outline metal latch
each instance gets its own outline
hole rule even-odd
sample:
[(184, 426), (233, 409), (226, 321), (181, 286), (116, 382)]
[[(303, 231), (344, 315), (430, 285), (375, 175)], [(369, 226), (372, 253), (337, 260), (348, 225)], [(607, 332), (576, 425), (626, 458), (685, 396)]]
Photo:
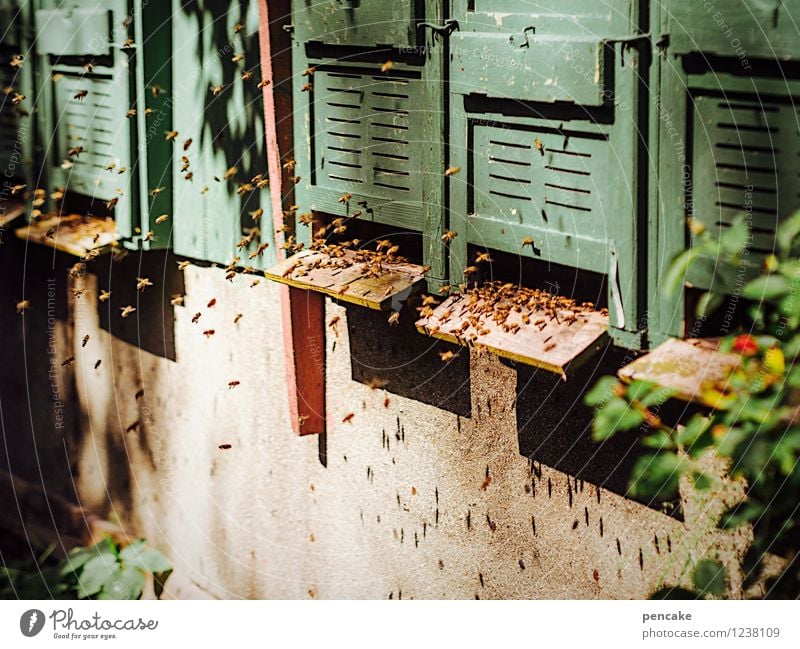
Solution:
[(430, 29), (436, 36), (447, 37), (453, 32), (459, 29), (458, 21), (454, 19), (447, 19), (442, 25), (438, 25), (427, 22), (421, 22), (417, 25), (419, 29)]

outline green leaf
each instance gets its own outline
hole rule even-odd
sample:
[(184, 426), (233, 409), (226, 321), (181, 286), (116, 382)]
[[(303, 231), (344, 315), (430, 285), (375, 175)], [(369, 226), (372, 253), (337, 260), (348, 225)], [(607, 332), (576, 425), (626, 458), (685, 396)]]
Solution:
[(162, 553), (155, 549), (146, 547), (144, 542), (137, 542), (129, 545), (121, 551), (120, 557), (126, 566), (135, 567), (147, 573), (158, 573), (167, 571), (171, 569), (171, 565), (167, 559)]
[(683, 428), (678, 429), (677, 440), (680, 446), (688, 448), (693, 446), (710, 427), (711, 423), (709, 418), (700, 415), (695, 415)]
[(633, 468), (630, 490), (633, 496), (639, 497), (665, 500), (677, 494), (679, 480), (686, 467), (686, 461), (675, 453), (671, 452), (663, 452), (652, 455), (645, 455), (639, 458)]
[(115, 557), (107, 555), (100, 555), (89, 560), (82, 568), (78, 577), (77, 596), (81, 599), (89, 597), (99, 592), (105, 583), (119, 568), (119, 564)]
[(642, 439), (642, 443), (645, 447), (657, 450), (674, 450), (676, 447), (675, 442), (670, 434), (666, 431), (662, 429), (656, 429), (653, 433), (646, 436)]
[(714, 480), (707, 474), (703, 472), (699, 472), (695, 471), (697, 472), (693, 472), (692, 477), (694, 484), (695, 488), (701, 491), (706, 491), (712, 488), (714, 484)]
[(743, 216), (738, 216), (730, 227), (722, 231), (719, 238), (719, 243), (722, 249), (731, 255), (738, 255), (742, 253), (747, 246), (750, 240), (750, 229), (747, 222)]
[(111, 574), (104, 583), (102, 587), (102, 591), (98, 597), (100, 599), (125, 600), (136, 600), (140, 598), (146, 582), (145, 574), (140, 570), (131, 566), (123, 565)]
[(791, 252), (795, 241), (800, 232), (800, 210), (782, 221), (777, 231), (776, 240), (778, 248), (782, 253), (787, 254)]
[(105, 537), (95, 545), (87, 548), (76, 548), (72, 550), (68, 556), (63, 562), (61, 568), (61, 575), (65, 576), (71, 573), (75, 573), (91, 559), (104, 556), (112, 558), (116, 555), (116, 547), (113, 541), (110, 537)]
[(782, 297), (791, 290), (789, 283), (783, 275), (773, 274), (759, 277), (747, 283), (742, 290), (742, 296), (746, 299), (758, 301), (770, 301)]
[(701, 318), (705, 318), (711, 315), (721, 307), (725, 300), (725, 296), (721, 294), (710, 291), (703, 294), (699, 300), (696, 307), (696, 315)]
[(662, 405), (674, 397), (677, 393), (677, 389), (666, 387), (659, 387), (641, 400), (642, 404), (649, 408)]
[(707, 559), (703, 559), (697, 563), (692, 576), (694, 588), (703, 595), (709, 595), (717, 597), (721, 597), (725, 594), (727, 586), (727, 569), (718, 561)]
[(689, 269), (693, 264), (703, 253), (702, 247), (692, 247), (677, 256), (670, 265), (668, 270), (662, 282), (662, 289), (667, 299), (672, 299), (682, 291), (686, 278)]
[(584, 396), (584, 402), (587, 406), (594, 407), (600, 407), (610, 400), (615, 394), (615, 388), (619, 385), (619, 381), (612, 376), (605, 376), (600, 378), (591, 390)]

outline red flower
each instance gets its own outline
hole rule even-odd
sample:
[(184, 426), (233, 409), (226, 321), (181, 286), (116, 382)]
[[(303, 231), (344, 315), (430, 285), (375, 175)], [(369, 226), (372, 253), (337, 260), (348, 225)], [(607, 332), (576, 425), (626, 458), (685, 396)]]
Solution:
[(757, 341), (751, 336), (747, 334), (743, 334), (736, 337), (733, 344), (733, 350), (745, 356), (751, 356), (756, 355), (759, 351), (759, 347)]

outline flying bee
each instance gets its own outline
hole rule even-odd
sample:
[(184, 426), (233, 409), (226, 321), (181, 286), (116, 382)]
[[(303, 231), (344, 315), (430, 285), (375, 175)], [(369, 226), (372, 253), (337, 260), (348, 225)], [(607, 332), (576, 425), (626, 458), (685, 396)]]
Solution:
[(390, 60), (385, 61), (381, 66), (381, 71), (382, 73), (386, 73), (390, 71), (394, 66), (394, 63)]
[(169, 217), (168, 214), (162, 214), (155, 219), (155, 223), (157, 224), (161, 224), (167, 221)]
[(475, 262), (478, 263), (491, 263), (494, 261), (493, 260), (489, 253), (483, 252), (485, 253), (480, 253), (476, 258)]
[(136, 116), (137, 112), (137, 110), (132, 108), (133, 109), (129, 109), (126, 113), (126, 117), (130, 118)]
[(464, 269), (463, 274), (468, 277), (473, 274), (477, 272), (478, 272), (478, 268), (474, 266), (468, 266), (468, 267)]
[(30, 307), (30, 303), (29, 300), (22, 300), (16, 304), (16, 310), (17, 314), (21, 314)]
[(189, 266), (191, 262), (187, 260), (176, 263), (179, 271), (181, 271), (185, 269)]
[(23, 94), (19, 93), (15, 93), (12, 97), (11, 102), (12, 104), (16, 105), (20, 103), (25, 100), (26, 96)]
[(223, 179), (227, 181), (228, 180), (232, 178), (237, 174), (238, 170), (236, 166), (232, 166), (227, 169), (223, 175)]
[(316, 70), (316, 67), (308, 67), (302, 74), (302, 76), (313, 76)]
[(111, 171), (116, 168), (116, 163), (111, 163), (105, 167), (106, 172), (107, 171)]
[(252, 288), (260, 284), (260, 280), (259, 279), (255, 279), (250, 285), (250, 288)]
[(67, 153), (67, 157), (78, 157), (81, 153), (85, 151), (85, 148), (82, 146), (75, 146), (77, 147), (72, 147), (68, 149)]
[(85, 289), (73, 289), (72, 293), (75, 298), (80, 298), (83, 294), (85, 291)]
[(448, 351), (440, 352), (439, 353), (441, 360), (446, 363), (452, 361), (460, 355), (448, 350)]
[(88, 90), (80, 90), (73, 95), (73, 99), (78, 100), (83, 100), (87, 95), (88, 97)]
[(352, 413), (352, 412), (345, 415), (342, 420), (342, 423), (352, 423), (353, 418), (355, 417), (355, 413)]
[(400, 313), (401, 312), (398, 311), (394, 312), (389, 316), (388, 321), (391, 326), (396, 326), (399, 324), (400, 318)]
[(201, 312), (197, 312), (192, 318), (191, 322), (194, 324), (196, 324), (199, 320), (202, 315), (202, 313)]
[(339, 203), (348, 203), (351, 198), (351, 194), (347, 193), (344, 193), (338, 200)]
[(98, 369), (102, 362), (102, 361), (103, 360), (99, 359), (95, 362), (94, 366), (94, 370)]
[(340, 321), (340, 316), (334, 316), (328, 323), (328, 325), (333, 331), (337, 338), (338, 336), (338, 328), (337, 326)]
[(100, 302), (104, 302), (110, 299), (111, 295), (111, 291), (103, 290), (102, 290), (98, 298)]
[(155, 98), (159, 96), (161, 94), (162, 90), (161, 86), (156, 85), (152, 85), (150, 88), (152, 96)]
[(444, 176), (449, 177), (458, 174), (460, 171), (460, 167), (454, 166), (449, 167), (445, 171)]
[(253, 77), (253, 72), (250, 70), (245, 70), (247, 71), (243, 71), (241, 77), (243, 81), (246, 81)]
[(64, 367), (69, 366), (73, 364), (75, 360), (75, 356), (71, 356), (61, 362), (61, 366)]
[(19, 194), (27, 185), (25, 184), (20, 184), (16, 185), (13, 185), (10, 189), (10, 191), (12, 196)]
[(134, 432), (139, 428), (140, 424), (141, 423), (137, 420), (127, 427), (126, 432)]
[(109, 211), (113, 211), (119, 200), (117, 197), (110, 199), (106, 204), (107, 210)]
[(182, 306), (184, 302), (184, 296), (179, 295), (175, 294), (177, 295), (173, 295), (170, 301), (171, 305), (176, 306)]
[(378, 377), (373, 377), (367, 384), (370, 389), (374, 391), (374, 390), (381, 389), (388, 385), (388, 380), (382, 379)]
[(229, 281), (232, 281), (235, 277), (237, 273), (235, 271), (231, 270), (226, 274), (225, 279)]
[(240, 385), (240, 381), (236, 380), (235, 380), (228, 382), (228, 388), (231, 389), (232, 389)]
[(127, 305), (129, 306), (121, 307), (121, 316), (122, 318), (126, 318), (132, 313), (136, 311), (136, 308), (132, 307), (133, 306)]
[(443, 242), (449, 242), (455, 239), (458, 235), (458, 233), (453, 231), (446, 231), (442, 236), (441, 238)]
[(154, 231), (148, 231), (143, 238), (143, 241), (147, 242), (152, 240), (156, 237)]
[(268, 243), (264, 242), (259, 245), (256, 251), (255, 251), (249, 255), (249, 259), (253, 259), (263, 254), (264, 251), (269, 247)]
[(244, 55), (242, 54), (235, 54), (231, 59), (233, 63), (237, 63), (243, 61), (244, 59)]
[(165, 140), (169, 142), (171, 142), (175, 140), (179, 134), (179, 132), (177, 131), (168, 131), (170, 132), (165, 132)]
[(208, 329), (203, 332), (203, 335), (207, 338), (209, 338), (215, 334), (215, 330), (213, 329)]
[(137, 289), (141, 292), (146, 288), (153, 285), (150, 279), (145, 277), (137, 277), (137, 281), (136, 285)]
[(440, 303), (432, 296), (428, 295), (423, 298), (423, 303), (422, 301), (423, 306), (428, 306), (437, 305)]
[(150, 108), (145, 108), (144, 113), (145, 116), (149, 116), (154, 111)]
[(217, 96), (218, 95), (223, 91), (224, 87), (221, 83), (220, 85), (212, 87), (211, 90), (213, 96)]
[(192, 138), (189, 138), (184, 141), (183, 146), (183, 151), (188, 151), (193, 141)]
[(310, 83), (306, 83), (301, 87), (301, 92), (308, 92), (312, 90), (314, 86)]
[(243, 316), (243, 314), (241, 313), (237, 313), (233, 321), (235, 325), (236, 324), (239, 324), (238, 323), (241, 319)]
[(257, 221), (263, 216), (264, 212), (263, 208), (259, 208), (249, 213), (250, 217), (255, 221)]
[(243, 25), (239, 23), (237, 23), (234, 27), (234, 33), (238, 33), (243, 29)]
[(269, 86), (270, 81), (266, 79), (262, 79), (257, 85), (258, 88), (261, 89), (265, 88), (268, 84)]
[(160, 194), (165, 190), (165, 187), (158, 187), (151, 190), (150, 193), (151, 196), (156, 197)]
[(87, 73), (91, 73), (94, 67), (95, 66), (91, 63), (85, 63), (83, 67), (86, 72)]
[(537, 138), (537, 139), (534, 140), (534, 145), (537, 151), (543, 154), (544, 154), (544, 145), (541, 140)]

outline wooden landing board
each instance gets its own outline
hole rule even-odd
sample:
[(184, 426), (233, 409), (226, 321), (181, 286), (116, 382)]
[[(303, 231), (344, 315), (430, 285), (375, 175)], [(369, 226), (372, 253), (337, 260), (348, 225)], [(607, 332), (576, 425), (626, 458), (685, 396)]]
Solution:
[(25, 213), (25, 204), (22, 202), (8, 201), (5, 206), (5, 210), (0, 213), (0, 228), (5, 227), (10, 224)]
[(264, 273), (267, 278), (297, 288), (319, 292), (340, 300), (377, 310), (386, 310), (392, 308), (399, 310), (401, 302), (423, 285), (425, 271), (423, 267), (407, 263), (383, 263), (383, 271), (379, 277), (367, 277), (366, 263), (358, 262), (352, 263), (355, 258), (355, 253), (351, 251), (346, 252), (344, 259), (353, 265), (342, 268), (320, 267), (314, 269), (313, 264), (319, 261), (327, 263), (335, 260), (325, 253), (310, 251), (303, 251), (277, 264)]
[(18, 238), (48, 246), (75, 256), (84, 257), (91, 251), (101, 251), (112, 246), (119, 238), (116, 229), (116, 225), (113, 220), (79, 215), (70, 215), (62, 217), (54, 216), (33, 223), (16, 231)]
[[(453, 343), (468, 346), (483, 347), (500, 356), (556, 373), (565, 378), (567, 366), (603, 336), (608, 327), (608, 317), (596, 311), (581, 312), (577, 320), (569, 324), (567, 320), (569, 315), (565, 312), (565, 319), (552, 319), (545, 312), (530, 311), (530, 324), (523, 324), (520, 313), (512, 312), (505, 324), (512, 326), (519, 323), (520, 327), (516, 333), (504, 331), (489, 315), (481, 316), (480, 324), (489, 332), (479, 336), (472, 324), (461, 330), (466, 320), (468, 298), (459, 295), (449, 298), (436, 308), (432, 316), (417, 321), (417, 328), (421, 333)], [(543, 319), (543, 325), (532, 324)]]
[(678, 340), (673, 339), (668, 341), (621, 369), (618, 374), (621, 379), (627, 382), (635, 380), (645, 380), (676, 391), (675, 398), (685, 401), (705, 404), (702, 395), (705, 387), (725, 382), (732, 368), (738, 365), (740, 356), (731, 353), (725, 354), (718, 351), (719, 339), (700, 339)]

